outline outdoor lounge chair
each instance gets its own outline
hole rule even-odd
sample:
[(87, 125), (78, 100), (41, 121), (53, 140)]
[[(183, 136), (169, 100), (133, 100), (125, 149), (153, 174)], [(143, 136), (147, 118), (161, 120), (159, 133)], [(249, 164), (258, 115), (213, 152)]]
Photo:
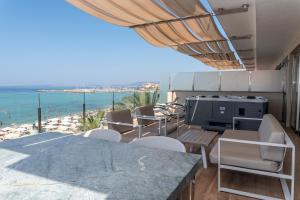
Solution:
[(171, 122), (167, 122), (167, 118), (164, 116), (156, 116), (154, 111), (154, 107), (151, 105), (147, 106), (137, 107), (135, 110), (135, 114), (139, 125), (141, 125), (145, 127), (152, 126), (158, 126), (159, 134), (160, 136), (161, 132), (161, 129), (164, 123), (164, 135), (167, 136), (167, 134), (174, 132), (174, 131), (179, 129), (178, 122), (179, 119), (177, 117), (176, 123)]
[[(234, 117), (233, 122), (234, 125), (236, 119), (243, 120), (262, 120), (258, 131), (230, 130), (226, 130), (212, 150), (210, 154), (210, 161), (213, 163), (218, 163), (218, 190), (220, 191), (232, 193), (260, 199), (275, 199), (271, 197), (253, 193), (227, 188), (221, 186), (221, 169), (225, 169), (229, 170), (249, 173), (273, 177), (279, 178), (281, 182), (282, 188), (284, 193), (285, 199), (294, 199), (294, 181), (295, 159), (295, 147), (289, 137), (274, 116), (269, 114), (265, 114), (262, 119)], [(282, 169), (285, 158), (285, 153), (287, 149), (292, 149), (291, 170), (291, 174), (284, 174)], [(291, 186), (290, 191), (285, 180), (291, 180)]]
[(122, 138), (123, 141), (127, 141), (128, 142), (134, 139), (135, 139), (137, 135), (139, 139), (140, 138), (145, 135), (157, 135), (159, 131), (158, 130), (156, 125), (156, 129), (152, 126), (143, 127), (142, 125), (137, 125), (133, 123), (133, 119), (131, 115), (131, 111), (128, 109), (125, 110), (113, 111), (107, 113), (106, 116), (105, 120), (102, 122), (108, 124), (108, 128), (111, 129), (118, 131), (121, 134), (127, 136)]
[(161, 104), (154, 106), (155, 109), (169, 118), (175, 118), (179, 117), (180, 118), (184, 118), (186, 114), (185, 109), (185, 105), (178, 103), (178, 97), (176, 97), (173, 101), (165, 103), (166, 104)]

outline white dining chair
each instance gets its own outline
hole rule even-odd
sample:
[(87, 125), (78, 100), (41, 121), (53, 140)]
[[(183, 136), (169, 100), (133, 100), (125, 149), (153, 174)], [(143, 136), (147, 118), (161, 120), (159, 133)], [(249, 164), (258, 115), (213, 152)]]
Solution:
[(182, 152), (186, 152), (186, 149), (184, 145), (179, 141), (173, 138), (162, 136), (147, 136), (149, 137), (145, 137), (133, 140), (133, 141), (129, 143), (132, 144), (154, 148), (168, 150)]
[(92, 138), (96, 139), (100, 139), (115, 142), (120, 142), (122, 138), (121, 134), (118, 132), (114, 130), (108, 129), (104, 129), (99, 128), (95, 129), (88, 131), (84, 134), (84, 137)]

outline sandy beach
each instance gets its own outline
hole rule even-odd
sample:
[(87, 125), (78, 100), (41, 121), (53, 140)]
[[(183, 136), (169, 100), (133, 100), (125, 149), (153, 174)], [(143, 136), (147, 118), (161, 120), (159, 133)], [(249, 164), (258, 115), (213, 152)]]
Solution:
[[(72, 134), (81, 132), (80, 128), (81, 124), (82, 114), (80, 113), (76, 113), (78, 114), (67, 115), (69, 116), (51, 118), (44, 121), (42, 121), (42, 131), (45, 132), (59, 132), (63, 133)], [(38, 122), (34, 122), (36, 123), (30, 124), (14, 125), (0, 129), (0, 140), (14, 139), (17, 138), (24, 136), (38, 133)], [(89, 115), (96, 115), (98, 111), (90, 111), (86, 114)]]

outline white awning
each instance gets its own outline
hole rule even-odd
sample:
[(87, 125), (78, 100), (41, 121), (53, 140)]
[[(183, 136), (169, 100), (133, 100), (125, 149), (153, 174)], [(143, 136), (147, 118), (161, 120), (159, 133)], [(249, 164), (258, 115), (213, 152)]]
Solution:
[(241, 66), (235, 55), (229, 47), (227, 41), (218, 29), (213, 19), (212, 14), (208, 12), (198, 0), (139, 0), (67, 0), (73, 5), (94, 16), (113, 24), (132, 28), (145, 40), (151, 44), (158, 47), (170, 47), (182, 53), (189, 55), (206, 64), (216, 68), (229, 69), (236, 68)]

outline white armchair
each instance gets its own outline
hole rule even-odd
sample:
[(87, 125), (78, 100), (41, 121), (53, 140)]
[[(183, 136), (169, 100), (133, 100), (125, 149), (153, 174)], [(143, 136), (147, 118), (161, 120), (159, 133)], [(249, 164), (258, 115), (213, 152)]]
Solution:
[[(217, 144), (212, 150), (210, 154), (210, 159), (212, 163), (218, 163), (218, 190), (222, 192), (227, 192), (259, 199), (277, 199), (272, 197), (238, 190), (224, 187), (221, 184), (221, 170), (223, 169), (249, 173), (279, 178), (281, 183), (285, 198), (293, 200), (294, 198), (295, 153), (295, 147), (288, 135), (285, 132), (277, 120), (272, 115), (266, 114), (263, 118), (258, 131), (227, 130), (224, 133), (219, 139)], [(283, 165), (287, 149), (292, 151), (291, 157), (291, 162), (290, 166), (291, 170), (290, 174), (285, 174), (283, 171)], [(287, 184), (287, 180), (291, 181), (290, 190)], [(244, 120), (258, 120), (256, 119), (248, 118)]]

